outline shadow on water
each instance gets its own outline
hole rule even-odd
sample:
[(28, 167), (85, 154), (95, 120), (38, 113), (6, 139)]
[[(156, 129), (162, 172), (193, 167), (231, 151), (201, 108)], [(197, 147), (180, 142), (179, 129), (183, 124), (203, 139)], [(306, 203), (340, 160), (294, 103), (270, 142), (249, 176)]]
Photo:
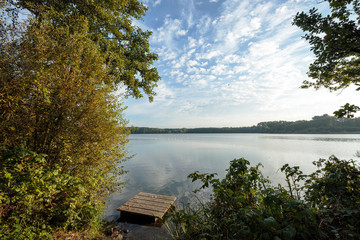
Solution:
[(153, 217), (144, 215), (136, 214), (122, 213), (121, 212), (120, 217), (117, 221), (118, 222), (125, 223), (136, 224), (146, 226), (156, 227), (160, 228), (162, 227), (162, 223)]
[(144, 240), (150, 239), (148, 240), (156, 239), (172, 239), (171, 237), (161, 222), (156, 222), (154, 217), (147, 216), (136, 214), (131, 214), (121, 213), (120, 218), (116, 221), (117, 229), (121, 229), (122, 232), (126, 232), (123, 235), (125, 239)]

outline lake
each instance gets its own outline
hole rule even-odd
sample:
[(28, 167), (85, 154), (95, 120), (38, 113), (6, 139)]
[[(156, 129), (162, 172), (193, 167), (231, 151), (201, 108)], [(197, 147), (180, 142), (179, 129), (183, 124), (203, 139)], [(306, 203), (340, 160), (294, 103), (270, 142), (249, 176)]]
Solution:
[[(341, 159), (360, 159), (354, 155), (360, 150), (360, 134), (227, 134), (135, 134), (130, 136), (128, 147), (130, 155), (135, 155), (123, 165), (129, 172), (124, 178), (128, 183), (122, 192), (113, 194), (107, 201), (107, 209), (104, 216), (108, 220), (118, 219), (119, 215), (117, 208), (139, 192), (145, 192), (176, 196), (178, 202), (198, 202), (192, 191), (200, 186), (198, 182), (193, 183), (187, 178), (188, 174), (198, 170), (203, 173), (218, 173), (219, 177), (224, 177), (230, 161), (236, 158), (245, 157), (254, 167), (258, 162), (263, 165), (262, 171), (265, 176), (269, 176), (273, 184), (283, 183), (284, 177), (279, 169), (288, 162), (291, 166), (298, 166), (306, 174), (310, 173), (316, 169), (312, 163), (320, 158), (327, 158), (333, 154)], [(208, 199), (210, 191), (202, 191), (198, 195), (201, 201)]]

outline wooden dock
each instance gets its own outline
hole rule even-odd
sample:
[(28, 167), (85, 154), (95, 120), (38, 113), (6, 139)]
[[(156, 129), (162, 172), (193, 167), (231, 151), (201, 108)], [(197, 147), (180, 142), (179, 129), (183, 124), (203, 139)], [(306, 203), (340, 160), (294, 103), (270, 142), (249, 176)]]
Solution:
[(140, 192), (116, 210), (121, 211), (121, 215), (131, 214), (140, 215), (146, 217), (150, 217), (154, 218), (155, 222), (163, 217), (164, 215), (170, 208), (174, 204), (176, 197), (146, 193)]

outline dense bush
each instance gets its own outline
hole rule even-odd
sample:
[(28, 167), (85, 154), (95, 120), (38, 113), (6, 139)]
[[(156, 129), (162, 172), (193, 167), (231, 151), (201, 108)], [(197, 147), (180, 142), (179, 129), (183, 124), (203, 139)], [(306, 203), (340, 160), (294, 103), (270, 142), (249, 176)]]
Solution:
[(231, 161), (230, 166), (224, 179), (220, 180), (215, 178), (216, 174), (201, 174), (197, 172), (188, 175), (193, 181), (200, 180), (203, 184), (201, 188), (213, 187), (213, 200), (196, 208), (188, 205), (169, 214), (166, 219), (169, 231), (175, 239), (360, 239), (360, 169), (353, 160), (348, 161), (340, 160), (333, 156), (327, 160), (323, 159), (313, 163), (321, 169), (306, 177), (297, 167), (291, 167), (286, 164), (280, 170), (285, 173), (287, 186), (271, 186), (269, 180), (262, 175), (258, 165), (254, 167), (249, 167), (250, 163), (242, 158)]
[[(41, 239), (51, 237), (51, 233), (57, 230), (81, 229), (92, 224), (98, 225), (100, 219), (102, 202), (101, 198), (94, 199), (94, 193), (84, 186), (89, 184), (88, 179), (79, 178), (81, 177), (64, 172), (64, 169), (58, 165), (50, 165), (47, 160), (46, 156), (37, 154), (26, 149), (27, 148), (23, 146), (15, 150), (2, 153), (0, 164), (0, 183), (0, 239)], [(94, 171), (94, 181), (98, 177)]]

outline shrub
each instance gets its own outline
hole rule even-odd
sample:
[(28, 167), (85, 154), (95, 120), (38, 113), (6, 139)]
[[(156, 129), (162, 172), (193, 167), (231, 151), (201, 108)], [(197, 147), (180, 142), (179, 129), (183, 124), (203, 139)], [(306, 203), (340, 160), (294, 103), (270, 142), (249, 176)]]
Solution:
[(0, 162), (0, 183), (0, 239), (39, 239), (51, 237), (52, 232), (58, 230), (80, 229), (90, 224), (97, 224), (97, 217), (101, 212), (102, 201), (89, 201), (92, 194), (85, 191), (83, 180), (66, 173), (62, 173), (62, 168), (57, 165), (50, 166), (45, 156), (27, 150), (25, 145), (12, 151), (2, 152)]
[(169, 232), (176, 239), (356, 239), (360, 237), (359, 223), (360, 179), (359, 168), (353, 160), (348, 161), (340, 160), (333, 156), (328, 160), (322, 159), (313, 163), (321, 169), (308, 176), (304, 175), (297, 166), (291, 167), (287, 164), (280, 169), (285, 173), (287, 187), (279, 186), (275, 187), (270, 185), (270, 181), (262, 175), (259, 166), (249, 168), (250, 162), (242, 158), (231, 161), (230, 166), (224, 179), (220, 180), (215, 178), (216, 174), (201, 174), (197, 172), (188, 175), (193, 181), (200, 180), (203, 184), (201, 188), (213, 187), (213, 199), (208, 202), (197, 207), (186, 206), (169, 214), (166, 219)]
[(321, 221), (318, 226), (330, 237), (341, 239), (360, 239), (360, 167), (352, 160), (347, 161), (341, 160), (332, 155), (328, 160), (322, 159), (313, 163), (322, 169), (320, 169), (310, 175), (306, 183), (307, 190), (305, 196), (307, 201), (316, 211)]

